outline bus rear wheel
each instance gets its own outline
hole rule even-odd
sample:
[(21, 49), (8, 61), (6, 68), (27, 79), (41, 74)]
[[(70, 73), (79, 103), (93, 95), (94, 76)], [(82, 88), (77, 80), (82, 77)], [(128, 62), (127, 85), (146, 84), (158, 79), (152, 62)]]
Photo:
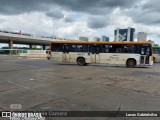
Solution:
[(77, 61), (78, 65), (84, 66), (86, 63), (85, 64), (85, 59), (83, 58), (78, 58)]
[(134, 59), (129, 59), (127, 62), (127, 67), (130, 68), (134, 68), (136, 65), (136, 63)]

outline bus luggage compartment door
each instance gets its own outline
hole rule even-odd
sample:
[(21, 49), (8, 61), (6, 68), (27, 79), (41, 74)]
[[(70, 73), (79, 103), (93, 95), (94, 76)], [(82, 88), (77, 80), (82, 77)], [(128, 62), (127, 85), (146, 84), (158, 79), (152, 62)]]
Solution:
[(92, 45), (90, 49), (91, 51), (91, 63), (100, 63), (100, 57), (99, 53), (100, 51), (100, 47), (95, 45), (93, 45), (93, 47)]
[(69, 62), (69, 45), (63, 45), (63, 46), (62, 50), (63, 48), (62, 58), (62, 62)]

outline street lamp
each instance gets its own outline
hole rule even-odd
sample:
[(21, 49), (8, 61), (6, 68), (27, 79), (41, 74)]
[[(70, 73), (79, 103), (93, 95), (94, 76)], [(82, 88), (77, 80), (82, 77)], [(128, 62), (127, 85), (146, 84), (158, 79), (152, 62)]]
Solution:
[(74, 33), (77, 35), (77, 41), (78, 39), (78, 33)]

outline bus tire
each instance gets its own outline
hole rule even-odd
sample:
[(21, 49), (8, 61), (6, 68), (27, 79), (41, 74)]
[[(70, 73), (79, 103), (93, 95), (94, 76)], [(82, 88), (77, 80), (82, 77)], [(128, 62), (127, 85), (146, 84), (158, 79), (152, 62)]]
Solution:
[(78, 65), (83, 66), (86, 64), (85, 61), (85, 59), (81, 57), (77, 59), (77, 61)]
[(133, 59), (128, 59), (126, 64), (128, 68), (134, 68), (136, 65), (136, 61)]

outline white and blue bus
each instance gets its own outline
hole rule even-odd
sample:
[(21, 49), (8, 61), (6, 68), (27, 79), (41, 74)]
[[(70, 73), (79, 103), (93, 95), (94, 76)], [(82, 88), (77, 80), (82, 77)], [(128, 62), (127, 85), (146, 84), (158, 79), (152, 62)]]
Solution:
[(154, 62), (160, 62), (160, 46), (152, 46), (153, 50), (153, 58)]
[(79, 65), (84, 65), (92, 63), (97, 64), (102, 64), (121, 65), (125, 65), (130, 68), (132, 68), (136, 66), (149, 66), (153, 64), (152, 47), (151, 43), (149, 42), (93, 42), (73, 41), (52, 41), (50, 44), (50, 56), (52, 61), (55, 62), (61, 62), (76, 63)]

